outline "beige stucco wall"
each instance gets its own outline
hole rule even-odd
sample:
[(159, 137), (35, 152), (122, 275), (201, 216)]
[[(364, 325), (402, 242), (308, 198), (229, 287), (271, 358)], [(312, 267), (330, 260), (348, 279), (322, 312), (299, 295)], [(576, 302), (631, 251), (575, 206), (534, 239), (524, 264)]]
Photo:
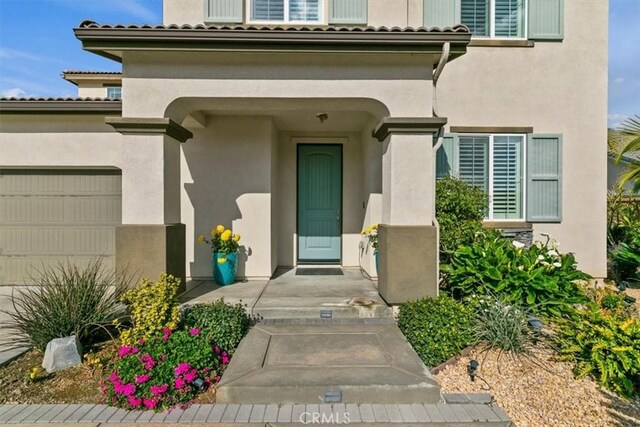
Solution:
[(607, 122), (607, 2), (599, 0), (565, 1), (565, 38), (563, 42), (536, 42), (533, 48), (503, 48), (471, 47), (466, 55), (446, 67), (438, 86), (438, 112), (448, 118), (451, 126), (533, 126), (535, 133), (562, 133), (563, 139), (563, 222), (559, 224), (536, 224), (534, 228), (537, 235), (542, 232), (549, 233), (561, 243), (561, 251), (575, 251), (581, 268), (597, 277), (606, 276), (606, 250)]
[(123, 91), (126, 95), (123, 104), (123, 116), (136, 117), (164, 117), (168, 107), (178, 98), (275, 99), (309, 100), (312, 104), (316, 99), (373, 100), (382, 106), (381, 114), (400, 117), (431, 116), (433, 95), (433, 89), (430, 81), (433, 58), (429, 55), (369, 55), (329, 53), (325, 54), (284, 54), (171, 52), (161, 53), (125, 52), (124, 65)]
[(101, 83), (84, 83), (78, 87), (78, 97), (97, 98), (103, 98), (107, 96), (107, 88)]
[(270, 277), (275, 268), (272, 236), (273, 226), (272, 193), (272, 154), (276, 143), (273, 121), (268, 117), (225, 117), (218, 116), (209, 118), (206, 128), (194, 130), (194, 138), (182, 146), (182, 193), (181, 197), (182, 221), (186, 224), (187, 276), (196, 277), (211, 277), (210, 251), (208, 247), (197, 243), (196, 238), (201, 234), (209, 237), (210, 230), (218, 224), (233, 228), (234, 232), (240, 233), (243, 250), (240, 257), (238, 273), (240, 277), (259, 278)]
[(98, 115), (8, 115), (0, 114), (0, 167), (97, 167), (120, 168), (122, 164), (121, 147), (121, 136), (104, 123), (104, 116)]

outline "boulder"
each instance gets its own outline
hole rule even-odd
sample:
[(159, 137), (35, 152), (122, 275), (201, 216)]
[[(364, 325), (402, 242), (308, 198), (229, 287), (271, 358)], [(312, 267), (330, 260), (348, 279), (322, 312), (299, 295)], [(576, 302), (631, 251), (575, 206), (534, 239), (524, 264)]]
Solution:
[(71, 367), (79, 365), (82, 363), (81, 352), (81, 347), (77, 338), (74, 334), (73, 336), (54, 339), (48, 343), (46, 348), (42, 367), (49, 373), (61, 371)]

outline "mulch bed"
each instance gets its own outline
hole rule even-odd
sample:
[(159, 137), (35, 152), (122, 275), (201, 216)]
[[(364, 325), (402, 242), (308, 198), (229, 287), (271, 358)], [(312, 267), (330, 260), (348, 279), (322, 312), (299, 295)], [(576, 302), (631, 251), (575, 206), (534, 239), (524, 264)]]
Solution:
[(30, 370), (34, 367), (41, 367), (43, 356), (41, 352), (36, 350), (32, 350), (0, 369), (0, 403), (23, 403), (42, 404), (71, 403), (94, 404), (101, 403), (102, 395), (99, 384), (100, 380), (100, 373), (85, 365), (77, 366), (61, 372), (50, 374), (41, 369), (41, 371), (33, 382), (28, 380)]
[[(537, 348), (534, 358), (514, 357), (494, 350), (483, 354), (477, 348), (441, 370), (436, 376), (443, 393), (459, 393), (482, 392), (492, 394), (498, 404), (511, 418), (518, 427), (607, 426), (640, 426), (640, 401), (626, 401), (601, 389), (591, 379), (575, 380), (572, 370), (573, 364), (554, 360), (554, 353), (549, 349)], [(478, 379), (472, 383), (467, 373), (467, 366), (472, 358), (482, 363), (477, 374), (487, 382)]]

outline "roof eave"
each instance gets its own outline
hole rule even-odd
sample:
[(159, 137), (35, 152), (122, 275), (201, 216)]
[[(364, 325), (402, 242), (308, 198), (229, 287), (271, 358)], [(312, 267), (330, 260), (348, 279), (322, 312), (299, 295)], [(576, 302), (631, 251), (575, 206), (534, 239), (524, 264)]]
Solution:
[(274, 52), (283, 53), (287, 52), (404, 53), (439, 54), (445, 42), (451, 44), (451, 60), (464, 54), (471, 37), (470, 33), (463, 31), (390, 31), (348, 31), (273, 29), (269, 30), (231, 29), (137, 28), (120, 28), (83, 27), (74, 29), (75, 35), (83, 44), (84, 49), (117, 61), (121, 61), (122, 52), (147, 50), (166, 51), (227, 51)]
[(0, 114), (117, 114), (122, 112), (122, 100), (40, 100), (18, 99), (11, 99), (9, 100), (0, 100)]

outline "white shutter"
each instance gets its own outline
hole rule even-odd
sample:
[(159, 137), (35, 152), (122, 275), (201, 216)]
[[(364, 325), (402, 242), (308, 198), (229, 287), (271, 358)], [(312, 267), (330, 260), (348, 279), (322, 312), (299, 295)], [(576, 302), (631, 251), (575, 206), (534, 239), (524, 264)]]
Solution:
[(459, 178), (471, 185), (478, 186), (488, 193), (489, 161), (489, 137), (459, 137)]
[(495, 36), (505, 38), (519, 38), (524, 37), (524, 0), (495, 0)]
[(284, 21), (285, 19), (284, 0), (252, 0), (251, 16), (251, 20), (256, 21)]
[(523, 136), (495, 136), (493, 146), (493, 193), (492, 202), (494, 219), (522, 219), (523, 194), (522, 162), (523, 140)]
[(474, 36), (486, 37), (490, 36), (489, 27), (489, 0), (461, 0), (461, 22), (466, 25)]

